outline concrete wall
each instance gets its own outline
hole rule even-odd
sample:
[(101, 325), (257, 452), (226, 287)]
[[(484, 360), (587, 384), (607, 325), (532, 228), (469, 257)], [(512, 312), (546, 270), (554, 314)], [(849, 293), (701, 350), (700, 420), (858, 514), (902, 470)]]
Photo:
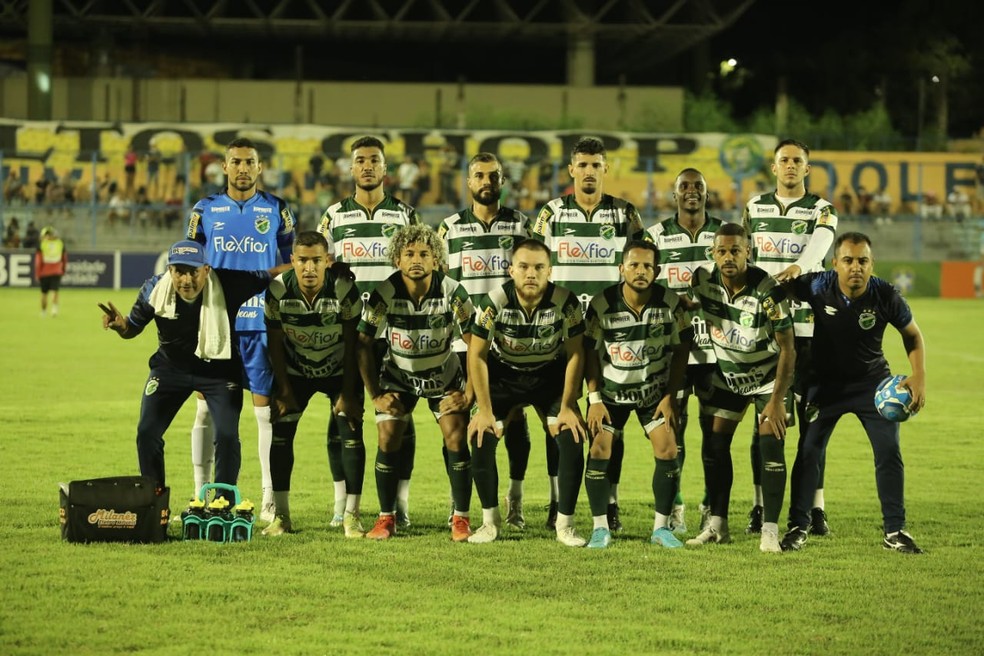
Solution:
[[(235, 122), (410, 127), (548, 129), (572, 128), (645, 131), (682, 131), (684, 90), (673, 87), (576, 87), (553, 85), (502, 85), (389, 83), (313, 82), (186, 79), (58, 78), (53, 80), (53, 120)], [(28, 119), (26, 76), (14, 75), (0, 79), (0, 118)]]

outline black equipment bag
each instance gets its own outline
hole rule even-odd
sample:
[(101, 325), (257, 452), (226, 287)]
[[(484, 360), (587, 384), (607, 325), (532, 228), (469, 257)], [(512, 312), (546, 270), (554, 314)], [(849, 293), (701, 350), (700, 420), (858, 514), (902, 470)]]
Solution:
[(136, 476), (124, 476), (75, 481), (60, 486), (60, 507), (59, 516), (62, 538), (70, 542), (126, 542), (159, 543), (166, 539), (170, 513), (169, 506), (169, 487), (157, 488), (154, 481), (148, 478)]

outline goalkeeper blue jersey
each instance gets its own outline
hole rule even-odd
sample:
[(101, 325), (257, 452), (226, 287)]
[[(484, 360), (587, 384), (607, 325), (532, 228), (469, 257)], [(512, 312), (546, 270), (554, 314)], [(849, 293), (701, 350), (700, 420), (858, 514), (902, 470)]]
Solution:
[[(234, 200), (225, 192), (209, 196), (196, 203), (189, 218), (186, 230), (187, 237), (205, 245), (209, 264), (214, 268), (251, 271), (272, 268), (282, 262), (289, 262), (294, 236), (294, 216), (285, 201), (274, 195), (258, 190), (252, 197), (242, 202)], [(239, 308), (234, 329), (238, 332), (251, 331), (265, 332), (264, 307), (264, 294), (260, 293), (249, 299)]]

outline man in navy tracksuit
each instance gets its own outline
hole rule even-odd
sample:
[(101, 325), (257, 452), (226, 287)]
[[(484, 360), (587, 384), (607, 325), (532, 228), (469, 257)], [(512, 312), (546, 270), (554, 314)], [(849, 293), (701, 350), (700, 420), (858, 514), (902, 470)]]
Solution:
[(819, 474), (819, 459), (839, 419), (851, 412), (860, 419), (873, 448), (877, 491), (881, 502), (884, 525), (883, 547), (905, 553), (923, 553), (905, 530), (904, 469), (900, 451), (899, 424), (883, 418), (874, 407), (874, 395), (878, 385), (892, 374), (881, 347), (885, 328), (891, 323), (901, 334), (912, 372), (902, 383), (911, 393), (910, 411), (917, 412), (925, 405), (925, 349), (923, 336), (908, 305), (896, 288), (886, 281), (872, 276), (873, 264), (870, 239), (862, 233), (850, 232), (839, 236), (835, 243), (833, 270), (802, 275), (784, 286), (796, 298), (809, 304), (813, 310), (815, 329), (812, 345), (816, 382), (807, 392), (809, 428), (794, 463), (791, 486), (790, 528), (780, 544), (784, 550), (799, 550), (806, 541), (812, 501)]
[(270, 285), (271, 275), (286, 269), (288, 264), (266, 271), (238, 271), (210, 268), (205, 248), (195, 241), (178, 241), (169, 249), (168, 272), (153, 276), (144, 283), (128, 316), (124, 317), (112, 303), (102, 304), (104, 329), (112, 329), (124, 339), (134, 339), (153, 320), (157, 325), (159, 347), (149, 360), (150, 373), (145, 385), (137, 431), (137, 450), (141, 475), (154, 479), (161, 487), (165, 485), (164, 444), (163, 435), (183, 403), (196, 390), (203, 393), (215, 420), (216, 482), (236, 484), (241, 461), (238, 425), (243, 402), (242, 387), (242, 362), (233, 331), (240, 305)]

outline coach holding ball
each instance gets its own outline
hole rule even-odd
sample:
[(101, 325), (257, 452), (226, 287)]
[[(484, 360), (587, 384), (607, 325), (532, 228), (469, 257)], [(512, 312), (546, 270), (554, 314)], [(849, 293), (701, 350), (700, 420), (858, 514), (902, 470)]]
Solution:
[(925, 341), (908, 305), (896, 288), (886, 281), (872, 276), (873, 262), (870, 237), (856, 231), (839, 235), (834, 245), (833, 270), (803, 275), (785, 284), (784, 288), (797, 299), (809, 303), (815, 318), (814, 338), (812, 344), (816, 381), (807, 394), (809, 427), (795, 461), (792, 474), (789, 530), (780, 544), (785, 551), (800, 549), (806, 541), (814, 492), (817, 485), (819, 457), (839, 420), (845, 414), (853, 413), (859, 418), (870, 440), (874, 454), (876, 485), (882, 508), (885, 548), (904, 553), (923, 553), (905, 530), (904, 483), (904, 465), (901, 457), (899, 424), (883, 417), (875, 407), (874, 397), (880, 383), (892, 374), (882, 348), (885, 327), (891, 323), (901, 334), (912, 372), (901, 384), (911, 395), (909, 410), (913, 415), (925, 405)]

